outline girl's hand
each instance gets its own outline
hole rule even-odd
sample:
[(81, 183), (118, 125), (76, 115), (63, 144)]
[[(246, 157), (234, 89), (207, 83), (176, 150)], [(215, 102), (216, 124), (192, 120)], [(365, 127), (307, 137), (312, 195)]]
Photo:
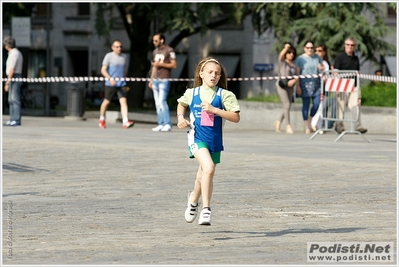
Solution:
[(182, 129), (190, 126), (189, 120), (188, 122), (183, 116), (179, 116), (177, 125), (179, 129)]
[(216, 108), (214, 107), (209, 103), (205, 101), (204, 101), (201, 103), (202, 111), (206, 111), (206, 112), (215, 114), (216, 110)]

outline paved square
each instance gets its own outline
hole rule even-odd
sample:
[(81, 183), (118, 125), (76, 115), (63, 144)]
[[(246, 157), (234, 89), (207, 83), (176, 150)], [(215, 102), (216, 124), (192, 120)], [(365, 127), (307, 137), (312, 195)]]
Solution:
[(226, 130), (224, 134), (225, 150), (222, 154), (222, 162), (216, 169), (212, 202), (212, 226), (199, 226), (196, 221), (189, 225), (184, 218), (187, 192), (192, 189), (198, 162), (188, 158), (186, 131), (174, 127), (172, 132), (151, 132), (152, 124), (136, 124), (132, 129), (122, 129), (121, 124), (110, 124), (106, 130), (98, 129), (97, 120), (69, 121), (62, 118), (23, 117), (23, 127), (3, 127), (3, 199), (3, 264), (124, 264), (128, 265), (147, 264), (175, 265), (180, 264), (307, 264), (306, 253), (307, 242), (394, 242), (396, 252), (397, 141), (395, 135), (366, 135), (371, 144), (355, 135), (348, 135), (335, 144), (332, 132), (309, 141), (309, 135), (300, 134), (290, 135), (248, 130)]

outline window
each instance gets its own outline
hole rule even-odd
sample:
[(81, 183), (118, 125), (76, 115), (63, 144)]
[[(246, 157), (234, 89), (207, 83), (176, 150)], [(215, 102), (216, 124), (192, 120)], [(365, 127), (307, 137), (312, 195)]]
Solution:
[(389, 3), (387, 4), (388, 6), (387, 10), (388, 16), (392, 16), (396, 17), (396, 13), (397, 15), (395, 8), (393, 8)]
[(37, 5), (36, 3), (36, 8), (35, 15), (38, 16), (47, 16), (47, 6), (49, 6), (50, 12), (50, 17), (52, 13), (52, 4), (50, 3), (38, 3)]
[(78, 3), (78, 15), (81, 16), (85, 16), (90, 15), (90, 3)]
[(27, 77), (31, 78), (46, 77), (46, 51), (44, 50), (30, 50), (29, 52), (28, 67), (28, 73)]

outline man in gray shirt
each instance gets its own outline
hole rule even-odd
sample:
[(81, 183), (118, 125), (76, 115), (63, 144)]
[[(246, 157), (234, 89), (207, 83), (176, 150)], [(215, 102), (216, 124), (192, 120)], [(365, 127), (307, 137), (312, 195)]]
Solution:
[(107, 79), (105, 83), (104, 95), (104, 99), (100, 107), (99, 127), (105, 130), (106, 126), (106, 122), (105, 117), (107, 109), (112, 100), (114, 94), (117, 94), (120, 104), (122, 119), (122, 127), (125, 129), (132, 127), (134, 125), (134, 121), (128, 119), (127, 91), (126, 86), (127, 85), (125, 80), (117, 80), (112, 78), (123, 78), (127, 76), (128, 65), (127, 58), (126, 54), (122, 53), (122, 42), (119, 40), (114, 40), (111, 47), (112, 51), (106, 54), (103, 60), (102, 65), (101, 72), (103, 76)]
[(4, 87), (5, 91), (8, 92), (9, 111), (10, 117), (9, 121), (5, 122), (5, 126), (21, 126), (21, 89), (22, 81), (11, 81), (12, 78), (21, 78), (22, 76), (23, 57), (22, 54), (16, 47), (15, 39), (10, 36), (6, 36), (3, 41), (5, 49), (8, 51), (8, 55), (6, 63), (6, 74), (8, 79)]

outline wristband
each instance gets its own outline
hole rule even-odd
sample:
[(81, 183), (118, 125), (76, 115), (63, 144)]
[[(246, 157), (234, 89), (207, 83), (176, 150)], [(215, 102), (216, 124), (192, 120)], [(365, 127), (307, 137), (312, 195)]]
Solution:
[(184, 118), (184, 114), (179, 114), (175, 117), (183, 116)]

